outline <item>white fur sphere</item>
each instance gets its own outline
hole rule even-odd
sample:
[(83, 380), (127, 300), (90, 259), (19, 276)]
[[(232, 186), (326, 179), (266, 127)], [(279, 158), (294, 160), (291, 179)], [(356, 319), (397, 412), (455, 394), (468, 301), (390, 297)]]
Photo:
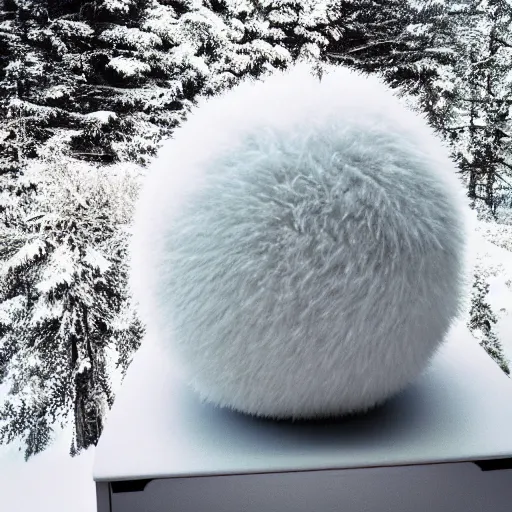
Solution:
[(179, 362), (187, 380), (203, 400), (251, 414), (274, 418), (310, 418), (340, 415), (370, 409), (406, 387), (426, 367), (460, 310), (462, 294), (466, 287), (464, 262), (466, 249), (465, 194), (448, 153), (422, 117), (407, 110), (377, 78), (363, 76), (342, 68), (328, 68), (320, 81), (306, 64), (298, 64), (286, 72), (277, 72), (261, 81), (244, 83), (218, 97), (203, 100), (162, 149), (148, 173), (136, 209), (131, 249), (131, 287), (143, 321)]

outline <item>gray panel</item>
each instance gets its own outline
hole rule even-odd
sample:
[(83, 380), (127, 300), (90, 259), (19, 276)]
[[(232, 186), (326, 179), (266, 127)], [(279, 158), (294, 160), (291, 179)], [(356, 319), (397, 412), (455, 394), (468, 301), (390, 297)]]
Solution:
[(112, 512), (111, 508), (110, 491), (110, 485), (106, 482), (97, 482), (96, 485), (97, 512)]
[(154, 480), (147, 485), (143, 492), (112, 493), (113, 512), (344, 512), (510, 512), (512, 508), (512, 470), (482, 472), (476, 465), (468, 463), (419, 466), (339, 470), (269, 474), (182, 478)]

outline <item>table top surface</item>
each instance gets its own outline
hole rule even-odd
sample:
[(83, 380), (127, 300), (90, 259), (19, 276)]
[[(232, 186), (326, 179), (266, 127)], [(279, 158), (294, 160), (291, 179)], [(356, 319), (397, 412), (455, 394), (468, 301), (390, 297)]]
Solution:
[(512, 382), (481, 348), (463, 324), (457, 323), (427, 369), (409, 388), (380, 407), (364, 415), (322, 423), (297, 423), (262, 420), (203, 403), (180, 381), (179, 374), (149, 335), (135, 356), (109, 415), (95, 454), (94, 479), (100, 481), (191, 476), (260, 473), (287, 471), (355, 468), (479, 460), (512, 456)]

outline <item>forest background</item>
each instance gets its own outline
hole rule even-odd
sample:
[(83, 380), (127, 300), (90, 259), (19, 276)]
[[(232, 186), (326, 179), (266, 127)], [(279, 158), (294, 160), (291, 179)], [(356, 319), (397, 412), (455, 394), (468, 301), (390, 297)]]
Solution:
[[(474, 336), (506, 374), (510, 372), (500, 323), (512, 326), (512, 176), (512, 2), (504, 0), (464, 1), (344, 0), (0, 0), (0, 444), (17, 443), (27, 459), (45, 450), (62, 429), (72, 428), (69, 453), (73, 456), (96, 444), (123, 377), (144, 333), (127, 288), (127, 250), (134, 202), (147, 169), (163, 138), (171, 136), (201, 95), (215, 95), (249, 76), (255, 79), (300, 59), (346, 66), (382, 76), (410, 108), (424, 113), (450, 149), (478, 220), (477, 229), (483, 241), (477, 256), (473, 289), (465, 321)], [(498, 286), (509, 300), (493, 306), (489, 297), (489, 286)]]

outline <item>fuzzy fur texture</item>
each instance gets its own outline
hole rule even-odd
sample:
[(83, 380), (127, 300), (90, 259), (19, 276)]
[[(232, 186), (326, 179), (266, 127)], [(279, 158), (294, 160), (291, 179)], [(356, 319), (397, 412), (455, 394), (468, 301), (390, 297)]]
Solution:
[(206, 401), (255, 415), (277, 418), (312, 418), (368, 410), (404, 388), (425, 368), (460, 310), (465, 281), (466, 226), (464, 221), (467, 202), (449, 155), (422, 117), (408, 111), (377, 78), (362, 76), (342, 68), (328, 68), (320, 82), (305, 63), (257, 82), (246, 82), (219, 97), (203, 100), (162, 149), (148, 175), (137, 206), (131, 248), (131, 286), (143, 320), (182, 366), (187, 381)]

